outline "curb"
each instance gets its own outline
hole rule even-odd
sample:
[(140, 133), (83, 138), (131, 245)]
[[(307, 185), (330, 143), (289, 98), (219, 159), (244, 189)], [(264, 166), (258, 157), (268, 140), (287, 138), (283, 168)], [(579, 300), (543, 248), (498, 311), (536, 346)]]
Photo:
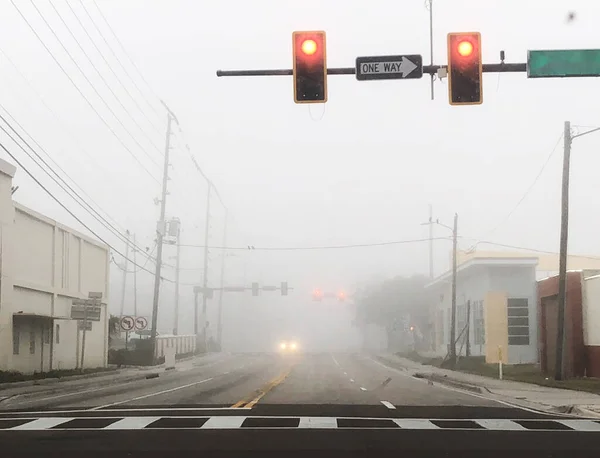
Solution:
[(482, 394), (491, 393), (486, 387), (483, 387), (456, 380), (448, 377), (444, 375), (432, 374), (420, 373), (416, 373), (412, 376), (422, 379), (426, 379), (430, 381), (439, 383), (443, 384), (457, 388), (466, 390)]
[(113, 370), (109, 370), (91, 373), (89, 374), (72, 375), (60, 377), (56, 377), (34, 380), (29, 380), (17, 382), (8, 382), (0, 383), (0, 390), (11, 388), (27, 387), (30, 386), (47, 385), (57, 383), (64, 381), (76, 380), (99, 377), (109, 375), (118, 375), (123, 369), (115, 369)]

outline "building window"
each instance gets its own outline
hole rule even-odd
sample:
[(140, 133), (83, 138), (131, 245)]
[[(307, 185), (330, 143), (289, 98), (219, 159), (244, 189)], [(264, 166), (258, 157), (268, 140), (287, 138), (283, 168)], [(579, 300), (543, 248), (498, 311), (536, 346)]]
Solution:
[(474, 344), (479, 345), (485, 344), (485, 327), (484, 318), (483, 301), (474, 301), (472, 306), (473, 312), (474, 342)]
[(35, 333), (34, 331), (30, 331), (30, 339), (29, 346), (30, 354), (35, 354)]
[(508, 320), (508, 345), (529, 345), (530, 341), (529, 336), (529, 316), (528, 299), (524, 298), (511, 298), (507, 300)]
[(20, 342), (20, 333), (18, 327), (13, 324), (13, 352), (14, 356), (19, 354)]
[(49, 327), (44, 326), (44, 327), (42, 330), (43, 336), (43, 340), (44, 344), (50, 344), (50, 338), (51, 328)]
[(58, 324), (56, 324), (56, 344), (59, 344), (60, 342), (60, 325)]

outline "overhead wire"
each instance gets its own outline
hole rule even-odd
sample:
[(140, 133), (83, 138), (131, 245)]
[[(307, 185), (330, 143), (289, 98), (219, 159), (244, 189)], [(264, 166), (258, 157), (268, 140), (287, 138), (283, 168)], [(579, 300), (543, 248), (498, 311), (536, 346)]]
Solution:
[[(92, 67), (96, 72), (102, 81), (119, 105), (143, 135), (162, 157), (163, 154), (160, 148), (156, 145), (154, 140), (150, 138), (142, 127), (116, 94), (87, 52), (63, 17), (59, 10), (55, 6), (53, 1), (49, 0), (50, 5), (57, 15), (64, 26)], [(141, 149), (143, 147), (138, 143)]]
[[(40, 155), (0, 113), (0, 118), (29, 149), (36, 156), (37, 161), (1, 124), (0, 129), (39, 167), (68, 195), (95, 219), (116, 236), (126, 243), (131, 243), (126, 235), (123, 234), (105, 218), (91, 205), (57, 173), (47, 161), (43, 158)], [(0, 106), (8, 113), (8, 111), (1, 104)], [(32, 136), (24, 130), (25, 133), (31, 138)], [(40, 166), (39, 159), (45, 167)], [(140, 249), (139, 246), (133, 245), (135, 248)], [(50, 156), (45, 150), (44, 151), (46, 155)]]
[[(79, 87), (63, 66), (58, 60), (32, 25), (15, 3), (14, 0), (10, 0), (12, 4), (32, 32), (64, 74), (94, 112), (117, 140), (145, 172), (156, 182), (160, 185), (160, 182), (146, 167), (133, 152), (123, 141), (117, 134), (114, 129), (110, 126), (106, 120), (98, 111)], [(146, 155), (148, 154), (144, 151)]]
[[(19, 167), (23, 170), (57, 203), (94, 236), (103, 243), (125, 259), (131, 262), (136, 266), (149, 273), (153, 274), (155, 273), (132, 261), (119, 250), (112, 245), (84, 222), (45, 186), (36, 178), (34, 174), (30, 172), (8, 148), (0, 141), (0, 146), (15, 162)], [(162, 278), (163, 280), (174, 283), (174, 281), (166, 278)]]
[[(88, 27), (84, 25), (79, 16), (72, 6), (69, 0), (65, 0), (65, 2), (90, 41), (109, 69), (129, 97), (143, 116), (148, 122), (157, 132), (162, 134), (161, 127), (157, 126), (150, 118), (124, 83), (116, 72), (111, 64), (106, 57), (103, 51), (102, 51), (88, 31)], [(92, 19), (90, 20), (98, 32), (102, 39), (102, 33), (100, 32)]]

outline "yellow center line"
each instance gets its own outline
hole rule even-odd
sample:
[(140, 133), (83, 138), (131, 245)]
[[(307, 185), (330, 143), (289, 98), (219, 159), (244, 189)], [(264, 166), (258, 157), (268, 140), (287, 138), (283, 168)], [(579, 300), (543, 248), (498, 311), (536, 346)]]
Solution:
[(255, 397), (248, 401), (248, 397), (239, 401), (231, 406), (233, 408), (241, 408), (239, 407), (252, 408), (263, 397), (271, 390), (284, 381), (289, 375), (293, 367), (293, 365), (283, 372), (260, 389)]

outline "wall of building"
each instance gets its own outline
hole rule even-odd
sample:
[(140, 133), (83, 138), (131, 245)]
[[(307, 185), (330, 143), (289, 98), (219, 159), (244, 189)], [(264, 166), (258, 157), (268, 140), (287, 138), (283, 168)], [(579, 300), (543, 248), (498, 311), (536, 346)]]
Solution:
[(583, 336), (586, 371), (586, 375), (592, 377), (600, 377), (600, 276), (595, 272), (589, 276), (584, 272), (582, 307)]
[[(106, 246), (11, 200), (10, 185), (13, 180), (5, 161), (0, 161), (0, 168), (0, 346), (0, 370), (16, 370), (26, 373), (56, 369), (76, 368), (81, 351), (81, 341), (76, 321), (70, 320), (70, 309), (74, 298), (87, 298), (89, 292), (101, 292), (104, 298), (108, 297), (108, 280), (109, 252)], [(102, 306), (101, 321), (92, 323), (92, 331), (86, 332), (85, 367), (107, 366), (108, 319), (105, 302)]]

